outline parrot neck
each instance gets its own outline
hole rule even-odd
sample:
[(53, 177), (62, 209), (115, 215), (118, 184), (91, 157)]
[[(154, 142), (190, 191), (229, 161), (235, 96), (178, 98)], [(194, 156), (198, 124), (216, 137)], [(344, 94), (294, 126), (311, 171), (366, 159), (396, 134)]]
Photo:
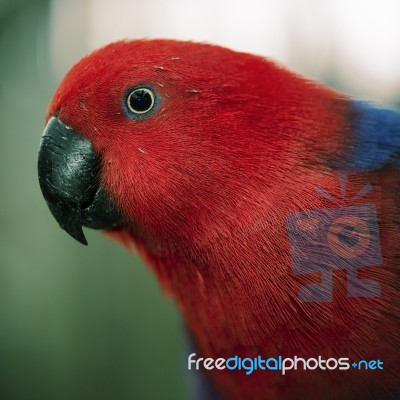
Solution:
[[(280, 209), (280, 213), (271, 213), (255, 209), (250, 213), (246, 204), (237, 205), (235, 210), (228, 208), (226, 218), (236, 218), (246, 213), (247, 220), (245, 224), (235, 220), (229, 221), (232, 226), (242, 226), (243, 230), (227, 235), (228, 227), (221, 229), (219, 217), (210, 218), (209, 212), (197, 216), (197, 226), (188, 234), (181, 234), (179, 240), (174, 236), (175, 247), (167, 246), (163, 247), (160, 243), (143, 237), (136, 232), (130, 232), (123, 242), (128, 243), (133, 241), (141, 256), (156, 274), (165, 292), (174, 297), (196, 339), (198, 345), (205, 356), (226, 356), (237, 353), (245, 354), (248, 348), (254, 348), (288, 327), (299, 317), (298, 311), (301, 307), (296, 296), (298, 282), (292, 272), (286, 220), (287, 213), (295, 207), (285, 191), (270, 193), (264, 189), (264, 194), (257, 197), (261, 203), (265, 198), (264, 210)], [(302, 182), (304, 194), (308, 191), (313, 192), (316, 185), (314, 181)], [(271, 339), (269, 352), (275, 354), (277, 350)], [(324, 180), (316, 174), (315, 180), (320, 182)], [(324, 208), (322, 204), (314, 204), (318, 208)], [(305, 209), (314, 207), (309, 204)]]
[[(321, 186), (336, 199), (340, 199), (340, 186), (336, 173), (320, 170), (309, 176), (299, 173), (298, 181), (287, 185), (294, 190), (290, 199), (286, 191), (264, 190), (268, 204), (262, 204), (263, 196), (258, 196), (258, 208), (252, 211), (247, 207), (229, 211), (222, 219), (247, 217), (243, 222), (233, 220), (221, 230), (221, 219), (209, 212), (197, 216), (196, 227), (189, 233), (180, 232), (180, 241), (176, 247), (166, 246), (132, 231), (117, 232), (118, 239), (128, 245), (134, 244), (148, 265), (153, 269), (166, 293), (174, 297), (195, 339), (198, 357), (226, 358), (235, 357), (299, 357), (308, 358), (320, 355), (324, 357), (348, 357), (352, 359), (383, 359), (390, 364), (398, 358), (398, 319), (382, 319), (395, 301), (398, 307), (399, 295), (395, 288), (384, 283), (395, 281), (397, 263), (392, 263), (391, 249), (396, 253), (399, 234), (394, 230), (381, 231), (381, 243), (387, 257), (383, 264), (363, 270), (363, 277), (379, 282), (383, 288), (380, 297), (358, 299), (347, 296), (347, 275), (341, 271), (333, 277), (335, 289), (330, 302), (304, 302), (299, 299), (299, 288), (311, 282), (320, 282), (321, 272), (313, 273), (295, 274), (293, 270), (287, 226), (287, 216), (298, 211), (336, 209), (326, 197), (316, 195), (315, 188)], [(318, 398), (323, 398), (330, 375), (309, 381), (303, 373), (292, 377), (290, 383), (274, 371), (258, 371), (249, 377), (243, 371), (224, 373), (219, 371), (213, 375), (214, 382), (233, 399), (281, 398), (281, 388), (292, 386), (300, 396), (314, 390)], [(369, 181), (374, 189), (353, 204), (376, 204), (378, 218), (382, 223), (382, 210), (397, 209), (392, 197), (380, 187), (380, 177), (375, 174), (358, 174), (347, 182), (348, 197), (353, 198)], [(380, 387), (379, 375), (367, 375), (371, 386)], [(229, 225), (242, 226), (240, 230), (229, 231)], [(391, 182), (383, 188), (398, 187)], [(386, 343), (382, 337), (391, 338)], [(301, 186), (301, 193), (294, 192)], [(371, 318), (371, 309), (376, 317)]]

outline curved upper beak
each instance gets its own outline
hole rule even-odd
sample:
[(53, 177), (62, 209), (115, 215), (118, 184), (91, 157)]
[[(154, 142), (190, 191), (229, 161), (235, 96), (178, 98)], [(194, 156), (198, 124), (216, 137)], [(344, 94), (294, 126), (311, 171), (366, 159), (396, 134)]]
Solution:
[(95, 152), (90, 141), (64, 124), (57, 117), (52, 117), (45, 128), (40, 144), (38, 162), (38, 173), (41, 190), (50, 210), (62, 229), (63, 229), (82, 244), (87, 244), (82, 228), (83, 225), (95, 229), (111, 228), (121, 224), (121, 217), (112, 201), (100, 183), (101, 165), (100, 158)]

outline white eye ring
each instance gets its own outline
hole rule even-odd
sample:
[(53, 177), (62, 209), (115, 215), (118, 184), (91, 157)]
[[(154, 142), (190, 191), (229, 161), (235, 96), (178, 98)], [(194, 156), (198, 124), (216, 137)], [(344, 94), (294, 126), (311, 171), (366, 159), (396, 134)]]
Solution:
[(152, 90), (148, 88), (144, 87), (140, 87), (133, 90), (128, 96), (126, 100), (126, 104), (129, 111), (135, 114), (139, 115), (148, 113), (155, 105), (155, 96)]

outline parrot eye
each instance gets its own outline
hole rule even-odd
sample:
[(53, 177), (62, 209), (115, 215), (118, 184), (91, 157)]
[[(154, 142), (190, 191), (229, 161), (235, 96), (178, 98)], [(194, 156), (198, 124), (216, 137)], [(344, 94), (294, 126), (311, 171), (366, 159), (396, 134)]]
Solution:
[(125, 98), (124, 104), (124, 108), (125, 112), (129, 118), (138, 119), (142, 119), (147, 117), (154, 112), (159, 102), (159, 101), (153, 89), (147, 86), (141, 87), (136, 87), (127, 91)]

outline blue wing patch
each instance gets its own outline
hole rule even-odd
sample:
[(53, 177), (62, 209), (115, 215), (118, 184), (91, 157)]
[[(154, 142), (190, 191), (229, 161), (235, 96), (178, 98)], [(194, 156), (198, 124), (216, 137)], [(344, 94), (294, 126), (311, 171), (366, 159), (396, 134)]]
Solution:
[(350, 106), (350, 118), (351, 126), (354, 142), (353, 147), (348, 157), (346, 165), (347, 169), (368, 171), (378, 169), (388, 164), (399, 163), (400, 159), (400, 112), (393, 110), (381, 108), (369, 103), (360, 101), (353, 101)]
[(217, 393), (211, 383), (204, 374), (205, 370), (187, 370), (188, 356), (192, 353), (197, 353), (198, 356), (201, 357), (198, 350), (195, 345), (194, 340), (188, 329), (186, 329), (185, 342), (184, 363), (185, 369), (187, 372), (187, 384), (189, 391), (190, 400), (221, 400), (220, 396)]

